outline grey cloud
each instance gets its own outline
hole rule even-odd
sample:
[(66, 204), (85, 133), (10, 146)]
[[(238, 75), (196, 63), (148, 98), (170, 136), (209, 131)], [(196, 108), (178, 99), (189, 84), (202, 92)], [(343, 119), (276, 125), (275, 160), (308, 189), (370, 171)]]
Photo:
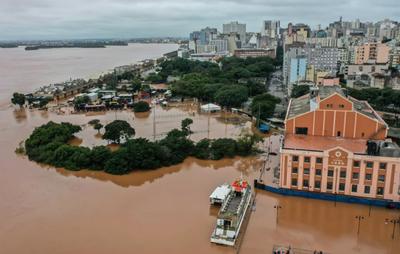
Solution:
[(376, 21), (386, 18), (398, 19), (400, 6), (400, 1), (396, 0), (375, 1), (371, 0), (337, 0), (333, 1), (319, 0), (181, 0), (23, 0), (0, 0), (0, 39), (77, 38), (114, 37), (175, 36), (187, 36), (190, 31), (206, 26), (221, 28), (222, 23), (234, 20), (246, 23), (249, 30), (256, 31), (260, 29), (262, 20), (269, 19), (280, 19), (282, 24), (289, 22), (297, 23), (298, 22), (307, 23), (313, 26), (319, 24), (326, 25), (341, 16), (348, 20), (352, 20), (358, 17), (363, 21)]

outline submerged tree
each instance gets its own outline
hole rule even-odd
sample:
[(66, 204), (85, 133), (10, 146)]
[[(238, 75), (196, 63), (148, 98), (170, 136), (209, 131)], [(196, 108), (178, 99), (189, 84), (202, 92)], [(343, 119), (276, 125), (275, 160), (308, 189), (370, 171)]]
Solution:
[(18, 93), (14, 93), (12, 98), (11, 101), (14, 105), (19, 105), (21, 108), (25, 103), (26, 99), (24, 94)]
[(103, 136), (103, 139), (109, 140), (116, 143), (120, 143), (122, 138), (127, 139), (135, 135), (135, 129), (131, 127), (129, 123), (125, 121), (121, 120), (114, 120), (114, 121), (110, 123), (105, 126), (105, 132)]
[(188, 135), (192, 133), (192, 131), (190, 129), (190, 125), (193, 124), (193, 120), (191, 118), (187, 118), (181, 121), (181, 130)]
[(100, 131), (103, 127), (104, 126), (100, 123), (96, 123), (93, 127), (94, 129), (98, 131), (99, 134), (100, 132)]

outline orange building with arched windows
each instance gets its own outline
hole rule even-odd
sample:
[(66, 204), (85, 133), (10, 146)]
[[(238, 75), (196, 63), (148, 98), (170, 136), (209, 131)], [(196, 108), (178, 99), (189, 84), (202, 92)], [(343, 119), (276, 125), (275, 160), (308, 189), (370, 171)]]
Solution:
[(289, 104), (285, 122), (285, 133), (281, 151), (280, 174), (280, 187), (293, 190), (337, 194), (374, 199), (382, 199), (396, 202), (400, 202), (400, 148), (394, 143), (387, 139), (388, 126), (369, 104), (346, 95), (339, 86), (323, 86), (316, 88), (312, 88), (310, 93), (301, 97), (292, 99)]

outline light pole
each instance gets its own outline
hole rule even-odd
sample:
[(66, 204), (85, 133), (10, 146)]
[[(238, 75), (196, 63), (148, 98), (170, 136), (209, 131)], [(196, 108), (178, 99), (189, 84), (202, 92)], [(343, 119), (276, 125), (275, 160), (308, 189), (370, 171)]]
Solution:
[(394, 239), (396, 226), (398, 223), (400, 226), (400, 216), (399, 218), (387, 219), (385, 219), (385, 224), (393, 223), (391, 224), (393, 224), (392, 239)]
[(274, 205), (274, 207), (276, 210), (276, 224), (278, 224), (279, 209), (282, 209), (282, 206), (278, 205)]
[(358, 220), (358, 224), (357, 235), (359, 235), (360, 231), (360, 224), (362, 219), (363, 221), (364, 217), (365, 216), (356, 216), (354, 217)]

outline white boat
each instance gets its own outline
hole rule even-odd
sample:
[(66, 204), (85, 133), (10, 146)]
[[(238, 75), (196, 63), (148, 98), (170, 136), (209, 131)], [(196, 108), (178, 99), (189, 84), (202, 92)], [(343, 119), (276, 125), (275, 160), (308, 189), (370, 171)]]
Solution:
[(218, 186), (209, 197), (211, 206), (212, 205), (217, 204), (222, 204), (230, 192), (231, 192), (232, 188), (229, 184), (225, 184)]
[(252, 193), (251, 188), (247, 181), (237, 180), (231, 184), (230, 191), (223, 202), (217, 217), (217, 224), (212, 234), (211, 238), (211, 242), (224, 245), (234, 246), (237, 239), (239, 235), (242, 224), (244, 220), (252, 199)]

